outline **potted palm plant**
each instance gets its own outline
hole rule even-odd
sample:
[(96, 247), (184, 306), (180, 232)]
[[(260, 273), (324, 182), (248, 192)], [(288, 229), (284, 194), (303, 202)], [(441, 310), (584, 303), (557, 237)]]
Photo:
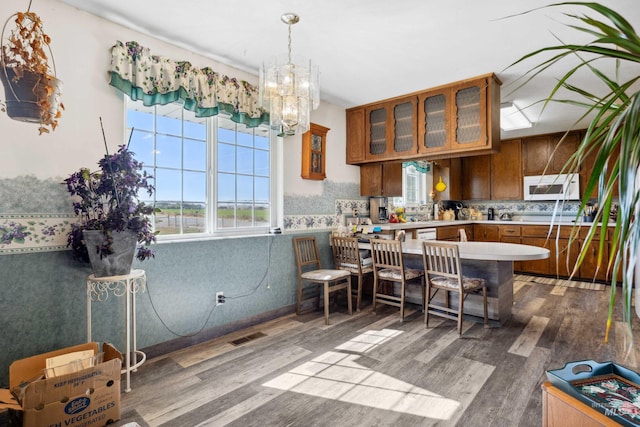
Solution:
[[(42, 20), (36, 13), (28, 11), (15, 13), (8, 18), (3, 27), (0, 37), (0, 76), (5, 92), (5, 106), (1, 111), (6, 111), (9, 117), (17, 121), (39, 123), (39, 130), (40, 134), (55, 130), (64, 107), (60, 97), (61, 81), (56, 78), (55, 65), (51, 54), (51, 64), (45, 50), (50, 50), (50, 37), (44, 32)], [(5, 40), (5, 31), (12, 18), (15, 25), (11, 31), (7, 40)]]
[(123, 275), (130, 272), (134, 254), (138, 260), (143, 261), (154, 256), (154, 252), (149, 246), (157, 239), (149, 216), (154, 212), (154, 208), (139, 200), (139, 194), (146, 192), (150, 197), (155, 189), (151, 183), (152, 177), (143, 170), (143, 164), (134, 158), (134, 153), (129, 150), (128, 145), (121, 145), (116, 153), (109, 155), (105, 139), (106, 154), (98, 163), (100, 170), (91, 172), (88, 168), (81, 168), (64, 181), (70, 194), (76, 198), (73, 204), (74, 211), (79, 217), (79, 221), (72, 224), (68, 236), (68, 244), (74, 257), (81, 261), (90, 262), (96, 277)]
[[(605, 240), (602, 233), (599, 241), (598, 262), (601, 268), (606, 268), (612, 281), (605, 342), (611, 326), (616, 298), (617, 277), (621, 272), (622, 280), (623, 317), (631, 332), (633, 280), (640, 284), (639, 248), (640, 242), (638, 223), (640, 216), (640, 91), (638, 87), (639, 72), (625, 82), (609, 76), (599, 64), (609, 65), (613, 62), (617, 71), (622, 64), (637, 67), (640, 63), (640, 37), (629, 22), (616, 11), (597, 3), (575, 2), (564, 2), (546, 6), (551, 7), (571, 5), (583, 7), (598, 16), (566, 14), (575, 23), (567, 25), (580, 33), (592, 36), (593, 40), (587, 44), (561, 44), (540, 49), (522, 57), (512, 65), (541, 56), (545, 59), (526, 73), (524, 83), (565, 58), (578, 59), (578, 63), (557, 79), (557, 83), (544, 103), (557, 102), (585, 107), (584, 117), (593, 117), (577, 150), (565, 165), (567, 169), (575, 168), (589, 155), (596, 159), (576, 216), (578, 220), (590, 210), (590, 195), (597, 189), (597, 205), (601, 208), (596, 212), (575, 268), (585, 259), (591, 241), (598, 238), (600, 224), (615, 223), (613, 244), (609, 249), (609, 256), (605, 257)], [(593, 74), (602, 84), (600, 90), (594, 87), (579, 87), (571, 83), (576, 72), (585, 70)], [(640, 300), (636, 299), (636, 310), (640, 317)], [(561, 93), (574, 95), (563, 99)], [(618, 203), (617, 215), (610, 214), (615, 211)], [(619, 194), (616, 199), (615, 188)]]

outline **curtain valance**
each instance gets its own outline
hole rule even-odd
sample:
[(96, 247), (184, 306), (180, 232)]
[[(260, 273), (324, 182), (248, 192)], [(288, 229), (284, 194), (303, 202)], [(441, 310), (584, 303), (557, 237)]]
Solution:
[(420, 172), (425, 173), (430, 171), (431, 167), (431, 163), (426, 161), (424, 161), (418, 160), (420, 161), (407, 161), (403, 162), (403, 168), (405, 168), (409, 166), (414, 166), (417, 171)]
[(194, 112), (197, 117), (208, 117), (223, 112), (230, 114), (233, 121), (252, 127), (269, 122), (269, 116), (259, 105), (258, 89), (248, 82), (217, 73), (208, 67), (200, 69), (194, 67), (188, 61), (176, 61), (168, 58), (152, 55), (148, 49), (133, 41), (123, 43), (119, 41), (111, 49), (110, 84), (125, 93), (133, 100), (140, 100), (147, 106), (159, 104), (166, 104), (180, 100), (184, 101), (184, 108)]

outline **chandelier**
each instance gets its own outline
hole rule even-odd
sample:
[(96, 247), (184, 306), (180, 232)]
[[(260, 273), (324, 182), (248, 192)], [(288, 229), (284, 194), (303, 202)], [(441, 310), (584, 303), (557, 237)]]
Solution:
[(270, 128), (278, 131), (279, 135), (286, 136), (294, 135), (298, 132), (303, 133), (309, 130), (310, 124), (310, 111), (317, 108), (320, 102), (319, 91), (318, 67), (302, 56), (291, 56), (291, 27), (299, 21), (299, 15), (292, 13), (286, 13), (280, 18), (288, 27), (288, 53), (275, 58), (269, 62), (263, 62), (260, 72), (259, 90), (260, 94), (260, 105), (270, 113)]

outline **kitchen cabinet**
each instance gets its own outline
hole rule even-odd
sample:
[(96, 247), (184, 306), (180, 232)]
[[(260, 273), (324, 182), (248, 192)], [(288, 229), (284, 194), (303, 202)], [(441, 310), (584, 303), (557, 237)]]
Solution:
[(346, 151), (346, 160), (348, 164), (358, 164), (388, 160), (401, 160), (417, 158), (439, 159), (486, 154), (497, 150), (500, 144), (499, 111), (501, 83), (493, 73), (482, 76), (373, 103), (348, 109), (346, 113), (347, 132)]
[(382, 160), (403, 158), (417, 153), (416, 139), (417, 127), (417, 105), (416, 96), (405, 97), (372, 105), (365, 108), (365, 160)]
[(346, 164), (357, 164), (363, 162), (365, 158), (364, 131), (365, 115), (364, 108), (354, 108), (346, 111), (346, 124), (347, 128), (346, 151)]
[(460, 230), (464, 230), (468, 241), (473, 241), (474, 235), (473, 224), (446, 226), (437, 227), (436, 230), (437, 236), (437, 240), (452, 241), (460, 241)]
[[(502, 243), (521, 244), (520, 230), (520, 226), (506, 226), (500, 225), (500, 242)], [(522, 266), (520, 261), (514, 261), (513, 266), (513, 270), (518, 272), (522, 271)]]
[(490, 224), (475, 224), (473, 233), (475, 241), (496, 242), (500, 241), (499, 240), (499, 226)]
[[(586, 191), (586, 187), (589, 179), (590, 179), (597, 152), (591, 152), (582, 163), (580, 173), (580, 182), (581, 196), (583, 197)], [(619, 146), (617, 146), (612, 155), (612, 161), (609, 162), (608, 169), (607, 178), (610, 176), (613, 165), (613, 159), (617, 159), (619, 156)], [(613, 190), (613, 197), (619, 197), (618, 181), (616, 181)], [(590, 194), (589, 198), (596, 198), (599, 192), (597, 186)]]
[(491, 156), (487, 155), (466, 157), (461, 159), (462, 163), (462, 200), (487, 200), (491, 199)]
[(534, 225), (530, 226), (521, 226), (521, 243), (527, 245), (542, 247), (550, 250), (550, 254), (549, 258), (541, 260), (525, 261), (521, 262), (522, 271), (535, 274), (549, 275), (554, 273), (551, 261), (555, 256), (555, 252), (552, 247), (551, 242), (552, 240), (547, 238), (549, 230), (549, 226), (539, 225)]
[(402, 196), (402, 162), (383, 162), (381, 163), (364, 164), (360, 166), (360, 196), (376, 196), (395, 197)]
[[(550, 256), (550, 274), (559, 277), (570, 277), (573, 270), (579, 254), (580, 246), (578, 239), (571, 239), (573, 232), (573, 227), (569, 225), (563, 226), (555, 226), (549, 235), (549, 239), (551, 251)], [(539, 227), (537, 234), (542, 237), (543, 231), (547, 237), (549, 231), (549, 226)], [(576, 274), (574, 277), (578, 278), (580, 274)]]
[[(581, 138), (581, 132), (575, 131), (568, 134), (562, 133), (549, 134), (523, 139), (522, 155), (523, 163), (523, 172), (525, 176), (551, 174), (568, 173), (567, 171), (563, 171), (563, 167), (576, 150)], [(575, 168), (573, 172), (579, 172)]]
[(428, 90), (418, 95), (418, 153), (430, 159), (486, 154), (498, 149), (500, 144), (499, 114), (500, 94), (500, 82), (495, 75), (491, 74)]
[(523, 200), (523, 194), (522, 152), (522, 143), (520, 139), (501, 141), (500, 150), (490, 156), (490, 164), (491, 174), (490, 178), (491, 200)]
[[(500, 225), (499, 228), (500, 242), (504, 243), (521, 244), (521, 226), (517, 225)], [(522, 263), (519, 261), (515, 261), (513, 264), (513, 270), (518, 272), (522, 271)]]
[[(584, 279), (607, 280), (607, 273), (609, 250), (609, 243), (605, 241), (602, 253), (602, 259), (600, 267), (598, 269), (598, 255), (601, 235), (598, 230), (589, 244), (584, 258), (580, 266), (580, 277)], [(586, 244), (585, 240), (589, 231), (588, 226), (580, 229), (579, 235), (580, 239), (580, 248), (583, 249)], [(606, 231), (603, 238), (607, 239)]]
[(462, 158), (453, 158), (451, 159), (443, 159), (439, 160), (433, 164), (433, 170), (434, 184), (442, 177), (448, 188), (443, 192), (438, 194), (438, 200), (462, 200)]

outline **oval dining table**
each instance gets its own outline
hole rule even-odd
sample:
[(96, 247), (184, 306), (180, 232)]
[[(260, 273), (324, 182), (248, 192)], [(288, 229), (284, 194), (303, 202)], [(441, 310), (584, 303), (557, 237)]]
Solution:
[[(487, 282), (488, 312), (492, 324), (503, 324), (511, 318), (513, 302), (514, 281), (513, 262), (518, 261), (526, 261), (547, 259), (550, 255), (550, 250), (544, 248), (520, 244), (493, 242), (450, 242), (458, 245), (463, 273), (464, 276), (484, 278)], [(405, 267), (423, 269), (422, 252), (422, 240), (412, 239), (406, 239), (402, 245)], [(464, 315), (481, 319), (483, 311), (482, 299), (480, 295), (470, 294), (464, 302)], [(421, 304), (421, 290), (409, 287), (407, 291), (407, 301)], [(359, 243), (361, 249), (370, 249), (369, 243)], [(453, 307), (457, 307), (457, 299), (453, 298), (451, 302)], [(444, 295), (436, 295), (436, 301), (440, 299), (444, 300)]]

